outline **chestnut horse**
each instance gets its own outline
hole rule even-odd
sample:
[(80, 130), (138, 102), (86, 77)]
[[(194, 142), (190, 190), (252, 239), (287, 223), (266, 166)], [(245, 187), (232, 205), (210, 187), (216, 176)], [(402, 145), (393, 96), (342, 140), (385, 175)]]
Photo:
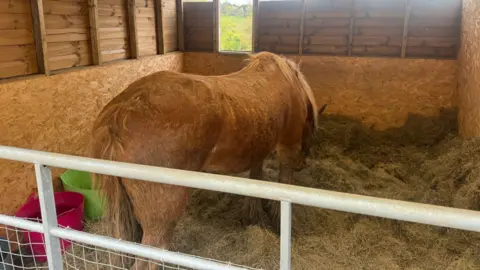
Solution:
[[(318, 110), (312, 90), (294, 62), (272, 53), (262, 52), (250, 57), (248, 65), (238, 72), (221, 76), (204, 76), (164, 71), (157, 72), (135, 81), (103, 108), (95, 122), (93, 130), (92, 153), (95, 158), (203, 172), (226, 174), (250, 171), (250, 178), (262, 179), (263, 160), (272, 152), (276, 150), (280, 164), (279, 182), (292, 183), (293, 171), (303, 169), (317, 123), (318, 114), (324, 110), (325, 106)], [(192, 192), (191, 188), (99, 175), (94, 176), (96, 185), (107, 200), (106, 220), (111, 223), (111, 237), (138, 242), (142, 231), (141, 243), (162, 248), (168, 248), (177, 221), (183, 213)], [(264, 209), (260, 199), (248, 198), (244, 202), (245, 223), (255, 222), (267, 215), (278, 225), (278, 205)], [(147, 265), (137, 261), (135, 267), (146, 269)]]

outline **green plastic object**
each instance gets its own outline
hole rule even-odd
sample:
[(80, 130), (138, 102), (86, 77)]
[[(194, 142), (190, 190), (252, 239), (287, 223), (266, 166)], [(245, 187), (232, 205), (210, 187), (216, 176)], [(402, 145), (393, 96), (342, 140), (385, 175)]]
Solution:
[(85, 199), (84, 210), (86, 218), (94, 220), (101, 218), (103, 214), (104, 210), (104, 206), (100, 197), (97, 191), (92, 189), (92, 180), (89, 172), (80, 171), (74, 170), (67, 170), (61, 175), (61, 179), (63, 184), (64, 189), (67, 191), (77, 192), (83, 195)]

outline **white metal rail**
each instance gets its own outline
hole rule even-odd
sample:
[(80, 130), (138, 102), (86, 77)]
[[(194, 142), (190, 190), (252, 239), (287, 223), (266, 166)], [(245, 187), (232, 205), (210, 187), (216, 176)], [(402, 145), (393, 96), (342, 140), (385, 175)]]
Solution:
[(291, 229), (291, 203), (386, 218), (459, 229), (480, 232), (480, 212), (476, 211), (394, 200), (323, 190), (228, 176), (210, 174), (103, 160), (24, 149), (4, 146), (0, 146), (0, 158), (31, 163), (35, 164), (39, 194), (42, 208), (43, 226), (34, 222), (23, 220), (8, 216), (0, 215), (0, 223), (45, 234), (48, 261), (50, 269), (62, 269), (59, 245), (59, 237), (88, 244), (92, 244), (114, 250), (178, 265), (198, 269), (243, 269), (238, 267), (196, 258), (151, 247), (142, 246), (132, 243), (77, 231), (59, 228), (57, 224), (50, 170), (45, 166), (50, 166), (87, 171), (102, 174), (167, 184), (171, 184), (281, 201), (281, 239), (280, 243), (281, 257), (280, 269), (285, 270), (290, 269)]

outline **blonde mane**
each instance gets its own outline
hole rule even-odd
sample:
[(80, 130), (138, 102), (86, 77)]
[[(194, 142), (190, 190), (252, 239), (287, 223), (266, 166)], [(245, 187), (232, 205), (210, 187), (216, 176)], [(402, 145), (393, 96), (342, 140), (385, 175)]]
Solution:
[(302, 89), (307, 98), (311, 105), (315, 128), (319, 127), (318, 126), (318, 115), (317, 113), (318, 107), (316, 103), (315, 97), (311, 88), (308, 84), (304, 76), (301, 72), (297, 64), (290, 60), (275, 54), (268, 52), (262, 52), (248, 56), (249, 66), (256, 66), (261, 65), (261, 60), (272, 60), (278, 67), (289, 83), (293, 85), (297, 88)]

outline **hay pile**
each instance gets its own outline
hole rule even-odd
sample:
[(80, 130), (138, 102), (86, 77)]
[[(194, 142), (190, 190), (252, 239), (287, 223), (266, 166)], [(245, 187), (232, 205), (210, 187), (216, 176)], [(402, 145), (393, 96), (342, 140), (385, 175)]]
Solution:
[[(463, 141), (456, 137), (455, 112), (444, 112), (440, 118), (431, 119), (412, 116), (404, 127), (383, 132), (375, 132), (357, 122), (338, 117), (323, 117), (319, 135), (309, 167), (296, 175), (297, 185), (396, 199), (480, 210), (480, 140)], [(480, 234), (463, 231), (410, 223), (300, 206), (294, 206), (292, 268), (296, 270), (329, 269), (480, 269)], [(206, 191), (196, 191), (187, 214), (181, 221), (176, 232), (173, 249), (183, 252), (265, 269), (278, 269), (279, 253), (279, 238), (269, 231), (255, 226), (243, 228), (239, 225), (241, 197)], [(274, 180), (277, 175), (276, 162), (268, 161), (265, 169), (268, 180)]]
[[(444, 112), (439, 118), (431, 119), (412, 116), (403, 128), (376, 132), (354, 121), (340, 117), (324, 116), (309, 167), (295, 176), (298, 185), (409, 201), (480, 210), (480, 140), (463, 141), (456, 137), (456, 112)], [(293, 233), (292, 270), (334, 269), (480, 269), (480, 234), (463, 231), (383, 219), (295, 205), (293, 211)], [(279, 269), (279, 238), (269, 231), (256, 226), (244, 228), (240, 225), (240, 211), (243, 197), (200, 190), (195, 192), (187, 212), (177, 227), (172, 250), (264, 269)], [(271, 181), (277, 177), (278, 169), (274, 160), (269, 160), (265, 167), (266, 177)]]

